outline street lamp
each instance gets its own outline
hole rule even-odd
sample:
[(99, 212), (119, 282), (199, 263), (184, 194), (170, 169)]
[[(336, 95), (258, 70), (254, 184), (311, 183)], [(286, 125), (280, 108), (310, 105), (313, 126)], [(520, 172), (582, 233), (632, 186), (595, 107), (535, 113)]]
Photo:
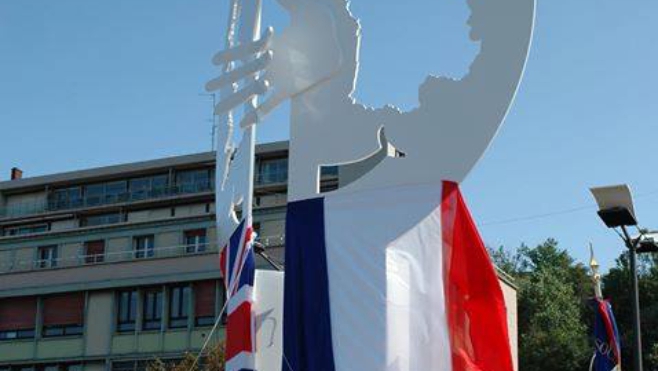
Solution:
[(639, 236), (635, 238), (631, 237), (626, 227), (637, 227), (638, 223), (635, 214), (631, 191), (628, 185), (611, 186), (592, 188), (591, 191), (599, 207), (598, 214), (609, 229), (619, 228), (622, 233), (617, 232), (623, 240), (630, 253), (630, 263), (632, 287), (632, 307), (634, 316), (633, 321), (634, 339), (633, 348), (635, 371), (642, 371), (642, 347), (640, 317), (639, 295), (637, 267), (637, 253), (658, 251), (658, 245), (655, 238), (646, 231), (638, 228)]

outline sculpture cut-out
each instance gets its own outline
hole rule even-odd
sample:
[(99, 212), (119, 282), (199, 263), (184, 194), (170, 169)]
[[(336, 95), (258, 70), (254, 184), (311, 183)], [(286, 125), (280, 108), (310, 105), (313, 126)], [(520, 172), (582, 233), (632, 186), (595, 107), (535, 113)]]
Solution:
[(346, 0), (279, 0), (280, 4), (290, 13), (291, 24), (282, 33), (266, 40), (231, 52), (240, 53), (247, 49), (268, 51), (266, 59), (255, 61), (250, 68), (257, 69), (264, 66), (260, 89), (244, 90), (242, 95), (233, 98), (244, 99), (267, 90), (271, 93), (255, 110), (243, 118), (241, 126), (246, 127), (257, 121), (286, 99), (291, 99), (290, 201), (317, 197), (319, 190), (319, 167), (357, 163), (379, 150), (378, 131), (383, 126), (391, 143), (405, 152), (405, 158), (387, 158), (337, 193), (407, 184), (439, 183), (443, 180), (462, 181), (489, 145), (502, 123), (513, 100), (524, 69), (532, 33), (534, 17), (534, 0), (467, 0), (471, 13), (469, 21), (471, 40), (481, 42), (481, 49), (465, 77), (459, 80), (429, 76), (419, 88), (417, 108), (404, 112), (390, 106), (374, 109), (366, 107), (352, 98), (359, 66), (360, 27)]

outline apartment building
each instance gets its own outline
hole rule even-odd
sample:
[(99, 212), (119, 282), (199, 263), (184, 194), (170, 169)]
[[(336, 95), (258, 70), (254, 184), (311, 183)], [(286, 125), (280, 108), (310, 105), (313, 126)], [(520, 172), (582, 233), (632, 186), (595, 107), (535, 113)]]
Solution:
[[(20, 171), (14, 170), (10, 181), (0, 182), (0, 371), (80, 371), (85, 370), (128, 371), (143, 370), (153, 358), (178, 359), (185, 351), (200, 350), (225, 302), (218, 265), (214, 211), (214, 152), (197, 154), (30, 178), (22, 177)], [(287, 184), (287, 142), (276, 142), (257, 146), (254, 210), (254, 226), (260, 240), (275, 260), (283, 261), (284, 228)], [(502, 276), (508, 306), (515, 348), (516, 300), (514, 287)], [(338, 169), (326, 168), (322, 175), (322, 190), (332, 190), (339, 186)], [(258, 259), (259, 268), (269, 268), (265, 261)], [(220, 328), (214, 341), (222, 337), (224, 328)]]
[[(140, 370), (156, 355), (162, 358), (177, 358), (186, 351), (201, 348), (224, 302), (218, 266), (214, 211), (214, 153), (199, 154), (30, 178), (21, 178), (18, 171), (13, 171), (13, 180), (0, 182), (0, 371), (17, 370)], [(287, 170), (287, 142), (258, 145), (254, 225), (269, 254), (279, 260), (283, 260), (283, 227), (285, 216)], [(267, 263), (259, 260), (258, 265), (266, 269)], [(327, 184), (337, 183), (328, 177)]]

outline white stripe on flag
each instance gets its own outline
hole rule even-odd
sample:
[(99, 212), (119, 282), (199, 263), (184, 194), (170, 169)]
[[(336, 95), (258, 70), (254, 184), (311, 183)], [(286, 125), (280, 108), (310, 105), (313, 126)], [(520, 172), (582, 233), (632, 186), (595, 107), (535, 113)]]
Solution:
[(435, 370), (450, 371), (452, 367), (445, 303), (443, 280), (441, 218), (441, 186), (432, 185), (389, 189), (340, 195), (325, 196), (325, 231), (332, 327), (332, 338), (336, 370), (385, 370), (404, 371)]
[(255, 366), (253, 354), (249, 352), (241, 352), (235, 356), (231, 359), (226, 361), (225, 370), (228, 371), (253, 370), (254, 370)]
[(229, 315), (233, 313), (239, 306), (246, 302), (253, 302), (253, 287), (244, 284), (236, 294), (232, 296), (228, 304), (227, 313)]

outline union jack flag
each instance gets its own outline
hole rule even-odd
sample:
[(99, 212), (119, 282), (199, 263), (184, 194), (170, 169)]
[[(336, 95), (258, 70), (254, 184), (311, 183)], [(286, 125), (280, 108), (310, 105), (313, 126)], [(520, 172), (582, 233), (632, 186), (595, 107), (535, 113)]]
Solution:
[(253, 301), (253, 290), (255, 271), (255, 261), (252, 247), (254, 238), (251, 219), (247, 218), (241, 222), (220, 254), (220, 263), (226, 291), (228, 304), (227, 308), (226, 353), (226, 371), (251, 371), (255, 370), (254, 354), (255, 350), (255, 319), (252, 311)]

